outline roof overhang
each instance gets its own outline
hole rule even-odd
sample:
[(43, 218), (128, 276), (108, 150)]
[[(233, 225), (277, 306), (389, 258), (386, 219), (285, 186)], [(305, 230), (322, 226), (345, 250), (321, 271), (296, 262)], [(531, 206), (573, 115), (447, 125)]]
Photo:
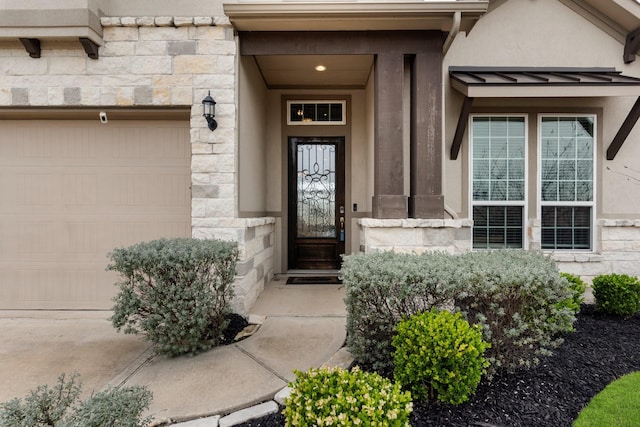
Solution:
[(311, 2), (269, 1), (240, 2), (227, 1), (223, 4), (224, 11), (237, 31), (358, 31), (381, 30), (433, 30), (450, 31), (453, 25), (453, 15), (457, 12), (461, 14), (460, 31), (470, 31), (477, 21), (487, 11), (489, 0), (435, 1), (417, 1), (383, 2), (377, 1), (359, 2)]
[(563, 97), (600, 97), (623, 96), (640, 96), (640, 79), (623, 75), (613, 68), (584, 68), (496, 67), (449, 67), (449, 73), (451, 80), (451, 86), (466, 96), (472, 98), (484, 98)]
[(613, 160), (640, 117), (640, 78), (626, 76), (612, 68), (557, 68), (525, 67), (452, 67), (449, 70), (451, 86), (460, 92), (465, 96), (453, 141), (451, 146), (450, 157), (453, 160), (457, 159), (473, 102), (474, 98), (526, 98), (595, 97), (636, 96), (637, 100), (625, 119), (607, 150), (607, 160)]

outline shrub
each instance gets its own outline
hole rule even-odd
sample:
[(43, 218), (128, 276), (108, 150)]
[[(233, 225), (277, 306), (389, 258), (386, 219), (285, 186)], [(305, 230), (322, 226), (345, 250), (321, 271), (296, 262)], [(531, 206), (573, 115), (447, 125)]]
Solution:
[(77, 406), (67, 425), (77, 427), (129, 427), (148, 426), (152, 417), (142, 418), (143, 412), (148, 409), (152, 399), (152, 393), (144, 387), (137, 386), (118, 389), (113, 388), (97, 393)]
[(235, 243), (210, 240), (179, 238), (157, 240), (114, 250), (110, 255), (112, 262), (107, 269), (119, 272), (123, 278), (118, 284), (120, 289), (114, 300), (112, 323), (119, 332), (123, 327), (125, 333), (144, 334), (146, 338), (154, 344), (158, 353), (174, 356), (187, 353), (196, 353), (220, 344), (226, 324), (225, 317), (230, 311), (230, 304), (233, 294), (233, 284), (238, 251)]
[(570, 331), (575, 320), (575, 312), (558, 304), (571, 298), (568, 282), (560, 276), (556, 265), (550, 258), (535, 252), (520, 250), (500, 250), (468, 253), (460, 256), (462, 268), (459, 273), (465, 286), (455, 303), (466, 316), (468, 321), (482, 325), (484, 338), (492, 344), (486, 355), (491, 364), (488, 373), (490, 377), (499, 370), (513, 370), (520, 367), (529, 367), (539, 362), (538, 356), (548, 355), (563, 342), (562, 335)]
[(483, 356), (484, 352), (490, 345), (483, 340), (480, 327), (471, 325), (458, 313), (453, 314), (447, 311), (432, 310), (414, 316), (399, 323), (397, 327), (397, 334), (393, 339), (395, 368), (394, 372), (395, 380), (410, 390), (414, 398), (437, 400), (453, 404), (459, 404), (469, 399), (474, 393), (489, 364)]
[(452, 303), (455, 293), (455, 259), (443, 253), (433, 253), (426, 255), (413, 255), (384, 252), (382, 253), (349, 255), (344, 258), (341, 274), (346, 287), (347, 329), (347, 343), (353, 355), (358, 362), (375, 370), (391, 373), (393, 369), (393, 350), (391, 343), (397, 322), (414, 314)]
[(289, 385), (293, 388), (291, 394), (285, 401), (284, 414), (287, 426), (381, 426), (399, 427), (410, 426), (409, 417), (412, 410), (411, 393), (402, 392), (400, 386), (377, 374), (362, 371), (357, 367), (350, 371), (337, 368), (329, 368), (311, 369), (305, 373), (296, 371), (296, 381)]
[(62, 373), (54, 387), (50, 388), (46, 385), (39, 386), (34, 390), (24, 400), (17, 398), (0, 405), (0, 425), (4, 427), (40, 427), (44, 426), (57, 427), (143, 427), (149, 424), (150, 418), (142, 419), (142, 412), (149, 407), (153, 395), (144, 387), (136, 386), (117, 389), (110, 389), (96, 394), (83, 402), (79, 401), (81, 386), (78, 373), (68, 376)]
[(584, 302), (584, 293), (586, 289), (586, 284), (579, 276), (564, 272), (560, 273), (561, 277), (567, 280), (569, 285), (569, 290), (571, 293), (571, 297), (565, 300), (560, 302), (558, 308), (562, 308), (566, 307), (575, 313), (579, 313), (581, 304)]
[(78, 399), (81, 389), (81, 385), (78, 381), (79, 374), (75, 373), (69, 376), (63, 373), (58, 378), (56, 385), (51, 388), (47, 385), (40, 385), (27, 396), (24, 400), (17, 398), (0, 405), (0, 425), (4, 427), (27, 427), (56, 426), (60, 425), (66, 413)]
[(592, 281), (593, 289), (597, 310), (607, 314), (627, 316), (640, 312), (640, 282), (637, 277), (629, 276), (625, 274), (608, 274), (596, 276)]

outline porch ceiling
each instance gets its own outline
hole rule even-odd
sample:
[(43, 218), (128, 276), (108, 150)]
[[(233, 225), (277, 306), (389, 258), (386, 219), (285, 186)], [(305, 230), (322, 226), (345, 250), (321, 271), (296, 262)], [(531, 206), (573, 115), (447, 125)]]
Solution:
[[(373, 64), (373, 55), (269, 55), (267, 56), (256, 56), (256, 62), (261, 71), (265, 82), (268, 87), (274, 89), (297, 89), (301, 88), (310, 89), (335, 88), (363, 88), (367, 83)], [(318, 71), (314, 68), (321, 65), (327, 68), (323, 71)]]

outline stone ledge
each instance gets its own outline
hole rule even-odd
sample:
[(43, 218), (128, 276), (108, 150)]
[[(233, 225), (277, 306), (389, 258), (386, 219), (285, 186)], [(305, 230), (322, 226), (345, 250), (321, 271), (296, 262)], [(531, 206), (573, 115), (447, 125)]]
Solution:
[(385, 219), (361, 218), (356, 221), (361, 227), (376, 228), (456, 228), (471, 227), (474, 222), (470, 219)]
[(101, 27), (164, 27), (203, 26), (231, 26), (230, 22), (227, 16), (206, 16), (184, 17), (180, 16), (172, 17), (153, 17), (146, 16), (142, 17), (104, 17), (100, 18)]
[(626, 219), (601, 219), (597, 221), (599, 226), (606, 227), (640, 227), (640, 220)]

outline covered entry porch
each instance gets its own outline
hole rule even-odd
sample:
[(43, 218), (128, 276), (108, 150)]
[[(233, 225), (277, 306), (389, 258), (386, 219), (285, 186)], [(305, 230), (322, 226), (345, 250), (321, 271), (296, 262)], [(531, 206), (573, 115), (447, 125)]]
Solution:
[[(371, 3), (319, 4), (225, 4), (225, 11), (236, 30), (239, 48), (238, 71), (238, 216), (246, 218), (267, 217), (274, 218), (273, 274), (285, 273), (301, 268), (294, 259), (296, 237), (294, 198), (290, 150), (290, 138), (344, 138), (344, 201), (332, 204), (334, 236), (339, 242), (343, 231), (344, 247), (337, 250), (347, 254), (367, 249), (377, 238), (377, 232), (397, 228), (398, 224), (417, 221), (423, 226), (449, 227), (442, 188), (442, 59), (457, 31), (469, 31), (488, 6), (481, 2), (411, 3)], [(316, 104), (326, 101), (332, 103), (345, 102), (345, 123), (291, 123), (291, 103)], [(319, 65), (325, 66), (324, 71), (316, 71)]]

